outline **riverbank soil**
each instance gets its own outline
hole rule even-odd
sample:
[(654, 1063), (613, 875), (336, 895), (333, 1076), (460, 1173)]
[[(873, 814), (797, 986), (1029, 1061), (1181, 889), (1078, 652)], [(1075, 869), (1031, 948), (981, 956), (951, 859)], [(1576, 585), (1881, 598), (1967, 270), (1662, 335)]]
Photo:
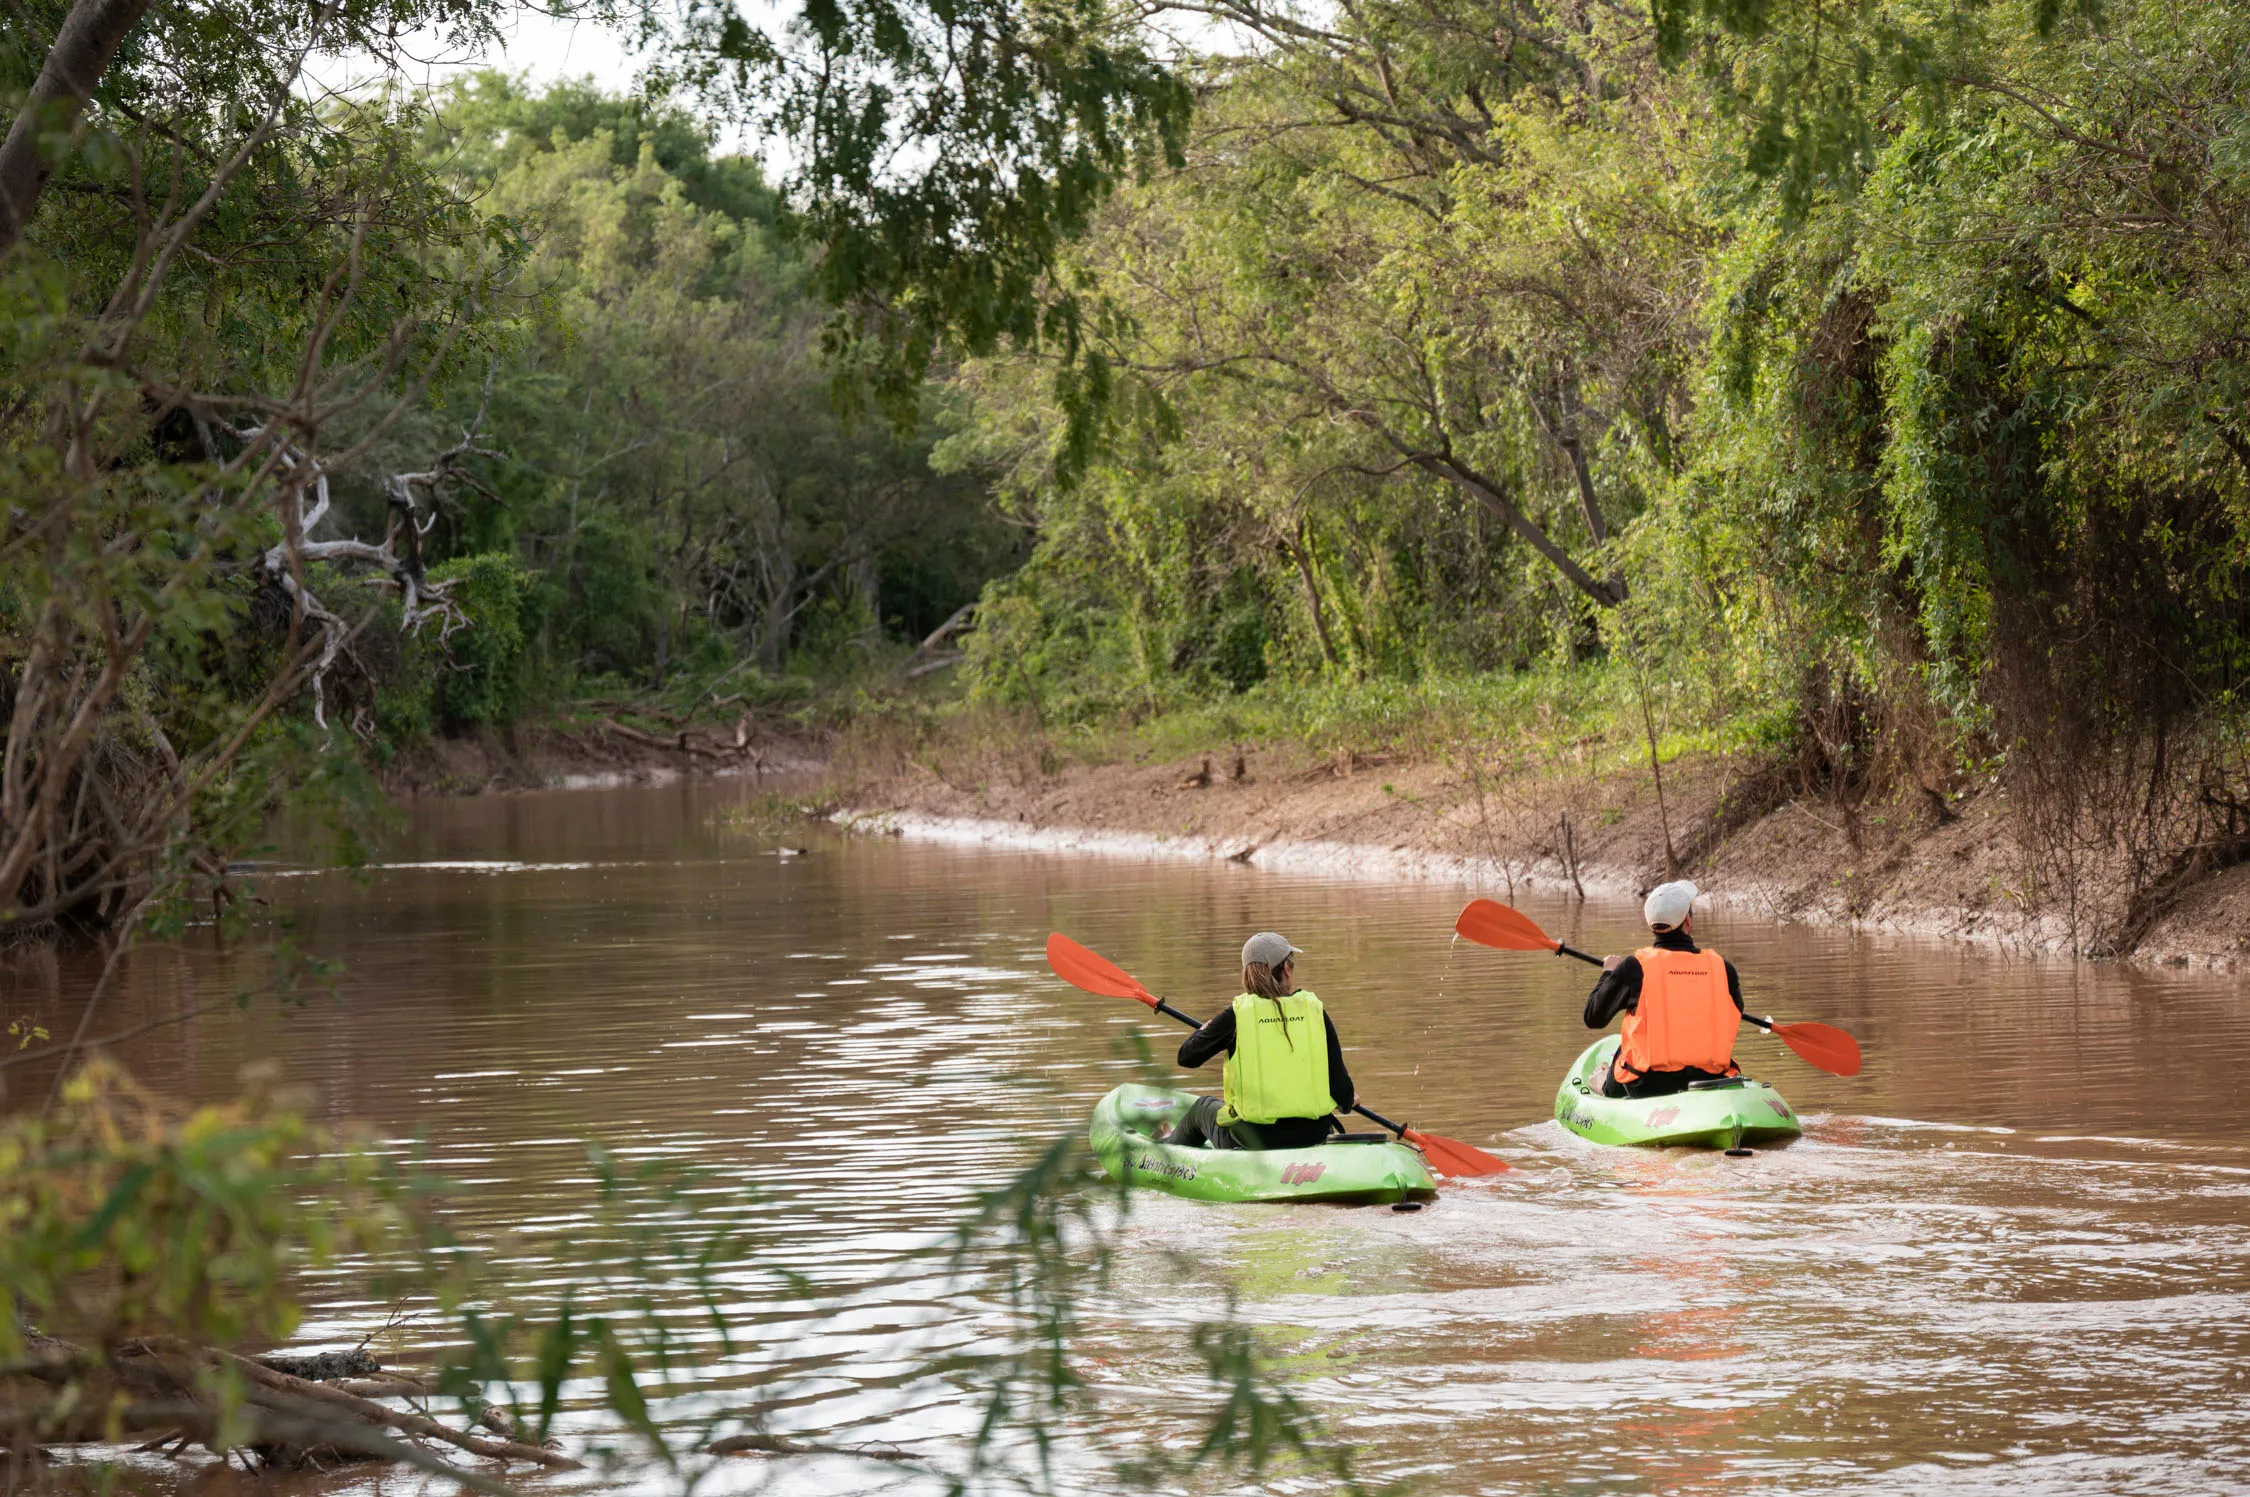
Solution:
[(1792, 764), (1746, 753), (1688, 754), (1663, 765), (1661, 791), (1647, 768), (1505, 773), (1401, 754), (1315, 753), (1289, 746), (1227, 746), (1190, 757), (1062, 765), (1048, 748), (1020, 746), (910, 759), (893, 771), (849, 777), (837, 795), (857, 819), (956, 839), (1071, 842), (1084, 834), (1143, 837), (1175, 855), (1393, 876), (1463, 878), (1508, 895), (1518, 888), (1635, 895), (1674, 872), (1696, 879), (1719, 902), (1782, 920), (1861, 925), (2009, 945), (2234, 970), (2250, 955), (2250, 873), (2240, 867), (2188, 883), (2160, 908), (2129, 905), (2116, 860), (2080, 855), (2063, 877), (2027, 848), (2023, 821), (2000, 785), (1912, 786), (1888, 800), (1844, 804), (1812, 792)]
[(504, 791), (658, 784), (684, 777), (781, 774), (816, 769), (823, 762), (819, 745), (798, 734), (779, 731), (748, 716), (711, 719), (620, 706), (612, 710), (539, 717), (456, 736), (432, 736), (409, 745), (377, 771), (387, 791), (401, 799)]

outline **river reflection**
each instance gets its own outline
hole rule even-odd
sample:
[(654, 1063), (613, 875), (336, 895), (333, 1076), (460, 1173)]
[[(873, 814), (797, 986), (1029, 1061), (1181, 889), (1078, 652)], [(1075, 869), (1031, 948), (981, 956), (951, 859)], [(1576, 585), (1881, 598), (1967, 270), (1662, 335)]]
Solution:
[[(776, 1433), (943, 1448), (978, 1416), (947, 1383), (909, 1377), (909, 1349), (975, 1345), (994, 1312), (971, 1288), (901, 1262), (1135, 1067), (1134, 1036), (1165, 1054), (1178, 1038), (1135, 1005), (1077, 994), (1044, 970), (1043, 936), (1064, 929), (1195, 1013), (1226, 1001), (1242, 936), (1270, 926), (1297, 940), (1372, 1106), (1507, 1155), (1513, 1174), (1449, 1191), (1422, 1214), (1138, 1202), (1118, 1277), (1081, 1352), (1102, 1406), (1131, 1438), (1180, 1445), (1194, 1396), (1177, 1332), (1234, 1296), (1296, 1388), (1358, 1450), (1361, 1475), (1438, 1493), (1711, 1490), (2169, 1492), (2236, 1488), (2250, 1453), (2249, 1007), (2236, 980), (2009, 959), (1982, 950), (1771, 925), (1721, 911), (1698, 929), (1739, 964), (1754, 1009), (1842, 1024), (1862, 1039), (1869, 1065), (1853, 1082), (1820, 1075), (1747, 1030), (1738, 1053), (1807, 1115), (1807, 1137), (1751, 1160), (1587, 1146), (1549, 1120), (1555, 1082), (1582, 1044), (1583, 968), (1450, 942), (1463, 890), (1283, 877), (1249, 868), (1000, 853), (790, 831), (801, 857), (726, 825), (745, 787), (684, 785), (423, 804), (377, 874), (273, 878), (302, 946), (345, 963), (341, 1000), (289, 1014), (219, 1012), (119, 1047), (141, 1079), (185, 1097), (223, 1095), (250, 1058), (274, 1060), (336, 1119), (362, 1119), (462, 1183), (460, 1228), (489, 1242), (530, 1298), (550, 1291), (556, 1241), (590, 1231), (589, 1134), (628, 1160), (695, 1164), (769, 1250), (728, 1284), (740, 1349), (716, 1349), (678, 1416), (761, 1398)], [(116, 1033), (253, 980), (264, 951), (216, 950), (207, 937), (135, 959), (93, 1029)], [(827, 1460), (738, 1463), (730, 1479), (789, 1492), (921, 1489), (898, 1470)], [(27, 957), (5, 971), (6, 1014), (71, 1028), (91, 974)], [(1596, 952), (1635, 942), (1633, 908), (1519, 899), (1550, 930)], [(307, 1339), (354, 1341), (388, 1314), (337, 1283)], [(9, 1105), (43, 1092), (49, 1078), (16, 1072)], [(397, 1476), (320, 1490), (399, 1490)]]

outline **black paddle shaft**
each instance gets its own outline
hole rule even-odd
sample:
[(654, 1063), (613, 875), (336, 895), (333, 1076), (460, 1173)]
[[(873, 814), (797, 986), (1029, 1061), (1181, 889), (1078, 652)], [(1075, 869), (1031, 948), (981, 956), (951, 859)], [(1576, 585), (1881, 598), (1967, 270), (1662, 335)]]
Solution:
[(1154, 1006), (1156, 1012), (1167, 1015), (1193, 1028), (1200, 1028), (1202, 1022), (1171, 1005), (1166, 1000), (1158, 999)]
[[(1556, 955), (1561, 956), (1567, 955), (1597, 966), (1603, 965), (1602, 959), (1594, 956), (1558, 941), (1556, 945)], [(1773, 1032), (1775, 1027), (1772, 1019), (1758, 1017), (1744, 1012), (1741, 1017), (1746, 1021), (1769, 1032)]]
[[(1401, 1138), (1405, 1137), (1406, 1127), (1376, 1113), (1364, 1106), (1355, 1104), (1350, 1110), (1373, 1121)], [(1166, 1000), (1159, 998), (1154, 1005), (1155, 1011), (1173, 1018), (1193, 1028), (1200, 1028), (1202, 1022), (1173, 1006)]]

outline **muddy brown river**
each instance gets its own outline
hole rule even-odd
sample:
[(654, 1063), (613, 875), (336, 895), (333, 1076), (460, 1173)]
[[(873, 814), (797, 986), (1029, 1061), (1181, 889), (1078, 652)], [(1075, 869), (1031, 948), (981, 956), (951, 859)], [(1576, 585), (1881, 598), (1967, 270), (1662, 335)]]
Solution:
[[(2237, 978), (2014, 958), (1984, 949), (1773, 924), (1735, 908), (1698, 918), (1698, 935), (1737, 961), (1753, 1010), (1843, 1025), (1866, 1049), (1860, 1078), (1826, 1077), (1746, 1028), (1737, 1054), (1806, 1115), (1806, 1137), (1751, 1159), (1586, 1145), (1551, 1121), (1555, 1084), (1581, 1046), (1585, 967), (1452, 943), (1464, 889), (1285, 876), (1250, 868), (986, 850), (789, 831), (796, 857), (726, 819), (748, 787), (691, 784), (424, 803), (367, 878), (308, 872), (267, 882), (302, 946), (343, 963), (342, 1001), (214, 1014), (122, 1047), (140, 1079), (184, 1099), (226, 1095), (248, 1060), (274, 1061), (335, 1119), (359, 1119), (460, 1183), (455, 1222), (532, 1299), (555, 1293), (557, 1244), (599, 1232), (584, 1140), (597, 1137), (626, 1161), (696, 1165), (705, 1197), (766, 1234), (761, 1270), (722, 1275), (732, 1346), (682, 1324), (691, 1355), (656, 1415), (686, 1422), (754, 1402), (772, 1433), (841, 1444), (879, 1440), (942, 1456), (970, 1436), (980, 1411), (927, 1357), (978, 1342), (997, 1314), (976, 1284), (912, 1266), (923, 1249), (1116, 1082), (1143, 1077), (1136, 1035), (1167, 1059), (1183, 1030), (1055, 980), (1040, 955), (1050, 929), (1073, 934), (1194, 1013), (1225, 1002), (1244, 935), (1274, 927), (1306, 949), (1299, 975), (1324, 998), (1370, 1105), (1503, 1154), (1513, 1172), (1447, 1190), (1428, 1210), (1208, 1206), (1143, 1194), (1120, 1229), (1117, 1269), (1076, 1349), (1111, 1437), (1177, 1452), (1203, 1412), (1182, 1330), (1234, 1306), (1285, 1383), (1352, 1449), (1359, 1478), (1433, 1493), (2250, 1491), (2250, 1006)], [(225, 991), (262, 959), (192, 932), (184, 950), (139, 956), (94, 1028), (108, 1033)], [(701, 1488), (831, 1493), (937, 1491), (909, 1468), (818, 1456), (731, 1462)], [(6, 1013), (69, 1029), (91, 976), (80, 964), (19, 961), (4, 971)], [(1636, 945), (1636, 909), (1544, 893), (1517, 900), (1552, 931), (1596, 952)], [(393, 1316), (336, 1278), (300, 1341), (349, 1345)], [(631, 1464), (534, 1488), (676, 1490), (668, 1473)], [(1265, 1478), (1185, 1477), (1181, 1490), (1321, 1491), (1304, 1468)], [(413, 1490), (397, 1474), (293, 1484), (325, 1494)], [(566, 1435), (602, 1436), (590, 1388), (573, 1386)], [(426, 1352), (409, 1317), (376, 1343), (396, 1354)], [(143, 1457), (151, 1484), (215, 1488)], [(45, 1080), (13, 1073), (10, 1106)]]

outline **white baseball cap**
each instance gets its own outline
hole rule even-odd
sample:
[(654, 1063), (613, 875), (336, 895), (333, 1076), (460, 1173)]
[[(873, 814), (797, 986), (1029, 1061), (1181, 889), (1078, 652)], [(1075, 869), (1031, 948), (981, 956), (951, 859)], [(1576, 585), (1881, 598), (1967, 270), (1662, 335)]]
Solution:
[(1700, 891), (1693, 882), (1681, 880), (1661, 884), (1649, 892), (1644, 903), (1644, 917), (1651, 928), (1660, 931), (1678, 928), (1690, 915), (1692, 906)]
[(1268, 931), (1253, 935), (1242, 948), (1242, 964), (1247, 966), (1256, 962), (1276, 969), (1300, 951), (1279, 934)]

